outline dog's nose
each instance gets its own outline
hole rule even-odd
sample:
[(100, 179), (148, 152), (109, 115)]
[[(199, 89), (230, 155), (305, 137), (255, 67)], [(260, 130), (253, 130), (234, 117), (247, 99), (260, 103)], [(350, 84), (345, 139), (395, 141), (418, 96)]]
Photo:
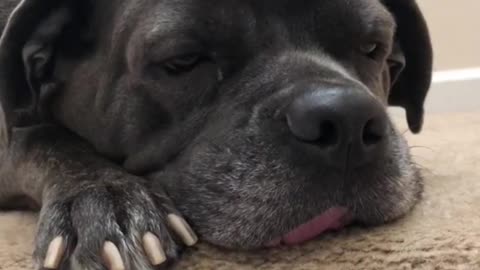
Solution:
[(370, 94), (358, 89), (338, 88), (339, 89), (318, 90), (307, 92), (296, 98), (287, 108), (286, 117), (290, 131), (297, 139), (307, 144), (310, 151), (315, 147), (314, 152), (322, 157), (329, 164), (343, 169), (346, 165), (350, 168), (360, 166), (374, 160), (376, 156), (384, 151), (387, 132), (388, 117), (383, 105)]

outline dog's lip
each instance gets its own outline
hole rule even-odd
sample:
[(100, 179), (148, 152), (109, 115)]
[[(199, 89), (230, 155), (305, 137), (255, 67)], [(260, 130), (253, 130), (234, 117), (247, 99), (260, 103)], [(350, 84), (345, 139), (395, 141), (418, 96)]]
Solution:
[(320, 215), (315, 217), (311, 220), (297, 227), (288, 233), (271, 241), (266, 244), (266, 247), (276, 247), (283, 244), (286, 245), (297, 245), (309, 241), (327, 231), (341, 229), (347, 225), (353, 220), (347, 208), (339, 207), (334, 207), (329, 209)]

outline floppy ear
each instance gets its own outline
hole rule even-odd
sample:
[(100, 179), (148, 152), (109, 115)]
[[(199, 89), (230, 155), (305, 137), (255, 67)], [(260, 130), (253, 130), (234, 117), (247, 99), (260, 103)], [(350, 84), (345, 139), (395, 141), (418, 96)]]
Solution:
[(421, 131), (423, 125), (424, 109), (424, 102), (431, 84), (433, 55), (429, 32), (424, 18), (415, 0), (382, 0), (384, 4), (390, 11), (396, 19), (397, 24), (396, 43), (389, 60), (391, 80), (393, 84), (389, 96), (389, 104), (393, 106), (400, 106), (405, 108), (409, 127), (412, 132), (417, 133)]
[(0, 42), (0, 137), (4, 143), (8, 143), (12, 127), (21, 126), (28, 122), (35, 121), (40, 118), (39, 111), (40, 95), (55, 83), (52, 76), (56, 42), (71, 20), (72, 14), (72, 1), (50, 0), (22, 0), (12, 13), (4, 29)]

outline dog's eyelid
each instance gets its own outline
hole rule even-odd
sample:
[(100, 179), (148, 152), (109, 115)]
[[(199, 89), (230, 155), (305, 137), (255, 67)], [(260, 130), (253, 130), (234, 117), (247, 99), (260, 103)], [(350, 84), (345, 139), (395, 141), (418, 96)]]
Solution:
[(188, 54), (181, 55), (168, 59), (161, 63), (156, 64), (161, 65), (165, 70), (168, 73), (172, 75), (180, 75), (184, 73), (190, 72), (203, 62), (211, 60), (206, 54), (200, 53), (186, 53)]
[(385, 40), (378, 38), (370, 38), (368, 39), (367, 39), (359, 45), (357, 49), (358, 49), (360, 53), (372, 59), (377, 60), (381, 59), (382, 58), (387, 55), (390, 50), (391, 45)]
[(146, 46), (147, 51), (146, 56), (149, 62), (157, 63), (161, 63), (177, 57), (188, 55), (199, 54), (206, 49), (197, 42), (187, 39), (180, 39), (173, 37), (172, 38), (164, 37), (161, 42), (155, 42), (149, 41)]
[(202, 56), (198, 53), (187, 53), (187, 54), (176, 56), (169, 59), (167, 59), (161, 63), (167, 66), (189, 66), (193, 65), (199, 61)]
[(372, 53), (376, 50), (378, 49), (379, 45), (377, 42), (367, 42), (369, 43), (364, 43), (360, 45), (360, 49), (362, 53), (368, 54)]
[(377, 58), (381, 51), (383, 47), (380, 43), (373, 41), (369, 42), (365, 42), (359, 45), (357, 49), (361, 54), (368, 57), (372, 59), (377, 59)]
[(173, 38), (171, 39), (165, 39), (163, 43), (151, 42), (147, 45), (147, 51), (144, 57), (146, 67), (158, 69), (159, 68), (171, 75), (179, 75), (193, 70), (196, 66), (204, 61), (209, 60), (210, 58), (204, 47), (197, 42), (191, 40), (177, 39)]

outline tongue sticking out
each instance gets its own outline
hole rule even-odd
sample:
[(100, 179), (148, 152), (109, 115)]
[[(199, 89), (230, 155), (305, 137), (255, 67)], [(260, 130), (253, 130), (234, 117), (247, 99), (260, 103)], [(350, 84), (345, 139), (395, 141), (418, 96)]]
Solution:
[(347, 209), (343, 208), (331, 208), (319, 216), (306, 223), (301, 225), (285, 235), (274, 240), (270, 242), (267, 246), (272, 247), (277, 246), (283, 243), (287, 245), (294, 245), (302, 243), (312, 239), (329, 230), (336, 230), (341, 228), (345, 226), (348, 222), (348, 213)]

